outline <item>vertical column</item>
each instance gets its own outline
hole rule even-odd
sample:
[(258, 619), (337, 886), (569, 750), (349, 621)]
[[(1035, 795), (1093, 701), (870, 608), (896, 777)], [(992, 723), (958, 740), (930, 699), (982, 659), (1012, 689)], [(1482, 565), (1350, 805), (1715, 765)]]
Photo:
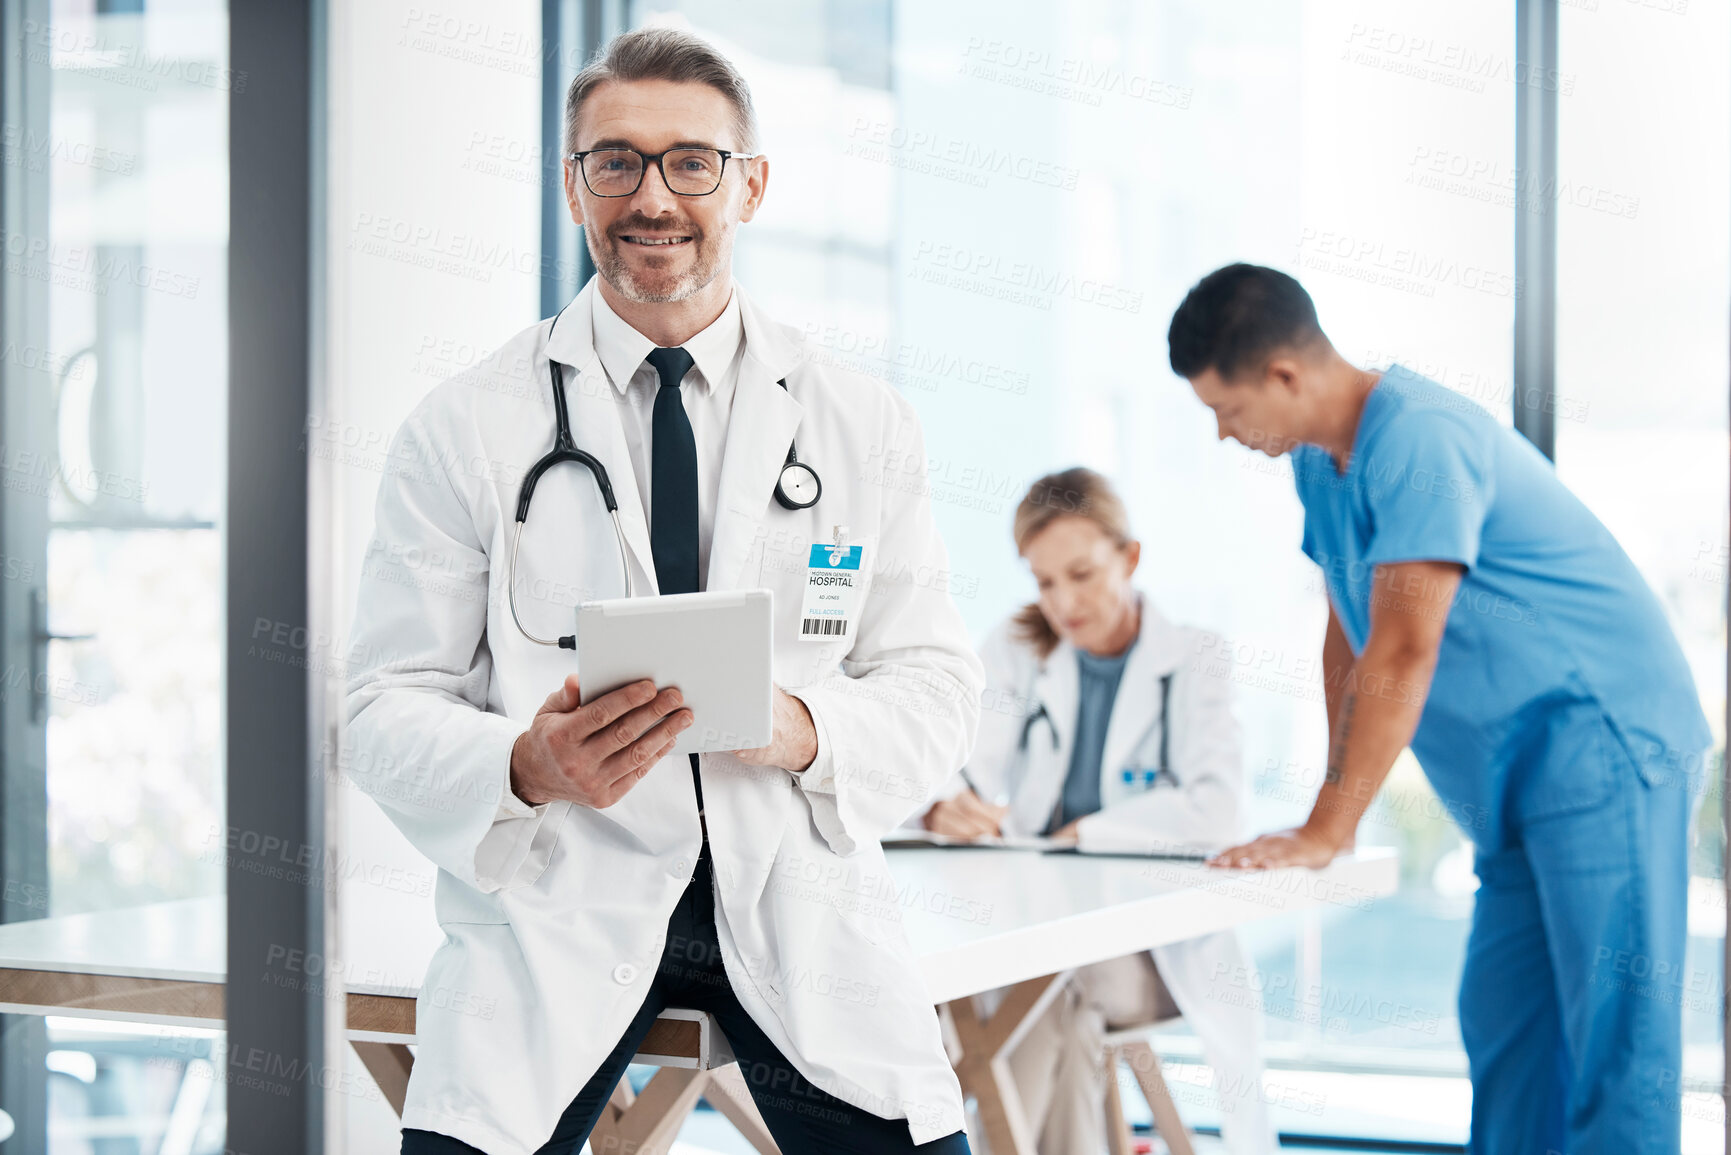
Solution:
[(612, 37), (632, 26), (629, 0), (542, 0), (542, 121), (541, 138), (543, 163), (540, 315), (550, 318), (593, 276), (594, 268), (579, 228), (571, 221), (563, 192), (564, 108), (566, 90), (572, 78)]
[[(25, 690), (0, 696), (0, 876), (48, 895), (46, 720), (49, 702), (36, 687), (47, 669), (49, 634), (46, 615), (49, 500), (32, 485), (8, 485), (0, 497), (0, 557), (31, 580), (0, 581), (0, 665), (11, 685), (27, 679)], [(24, 163), (24, 140), (50, 140), (49, 0), (22, 0), (0, 8), (0, 110), (6, 131), (18, 142), (19, 162), (0, 166), (0, 224), (20, 255), (8, 259), (0, 287), (0, 340), (9, 348), (50, 349), (48, 277), (32, 274), (36, 260), (21, 254), (50, 238), (47, 166)], [(16, 1128), (5, 1150), (34, 1155), (47, 1151), (47, 1034), (44, 1019), (31, 1015), (0, 1015), (0, 1101)], [(54, 454), (53, 376), (47, 365), (9, 356), (0, 367), (0, 426), (10, 457)], [(42, 916), (47, 910), (0, 902), (0, 922)], [(10, 481), (38, 481), (27, 473)]]
[[(245, 869), (256, 857), (236, 855), (227, 874), (227, 1149), (242, 1152), (290, 1151), (318, 1155), (326, 1149), (325, 1088), (336, 1080), (327, 1048), (327, 1000), (341, 1005), (340, 992), (306, 983), (301, 989), (260, 981), (269, 960), (295, 950), (329, 961), (326, 822), (323, 777), (316, 771), (327, 672), (334, 664), (325, 605), (314, 580), (309, 494), (329, 502), (302, 446), (314, 399), (314, 311), (320, 166), (322, 94), (314, 76), (324, 19), (322, 0), (232, 0), (230, 67), (248, 82), (230, 101), (229, 360), (227, 508), (225, 520), (226, 626), (224, 729), (228, 829), (239, 837), (279, 848), (288, 878)], [(288, 632), (296, 662), (266, 662), (247, 654), (260, 622)], [(324, 977), (335, 982), (339, 968), (327, 965)]]
[(541, 137), (543, 178), (541, 208), (541, 282), (540, 315), (552, 316), (572, 297), (588, 275), (588, 257), (577, 226), (570, 219), (563, 190), (564, 126), (565, 87), (592, 50), (584, 34), (588, 21), (579, 19), (576, 9), (597, 9), (597, 0), (542, 0), (542, 51), (541, 58), (542, 112)]
[[(1514, 360), (1514, 426), (1550, 459), (1555, 457), (1556, 206), (1546, 195), (1517, 195), (1515, 237), (1517, 295), (1515, 305)], [(1558, 187), (1557, 86), (1546, 81), (1558, 74), (1558, 0), (1515, 0), (1516, 37), (1516, 161), (1519, 189), (1549, 190)]]

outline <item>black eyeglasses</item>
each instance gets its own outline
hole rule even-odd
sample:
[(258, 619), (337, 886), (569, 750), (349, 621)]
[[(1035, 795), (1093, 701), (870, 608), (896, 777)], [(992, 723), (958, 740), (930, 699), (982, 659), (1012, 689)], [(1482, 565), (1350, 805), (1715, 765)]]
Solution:
[(619, 197), (632, 195), (638, 190), (649, 162), (657, 163), (668, 190), (683, 196), (702, 196), (712, 194), (720, 185), (728, 158), (747, 160), (762, 155), (707, 148), (677, 148), (653, 155), (626, 148), (604, 148), (569, 154), (567, 159), (577, 164), (590, 193), (602, 197)]

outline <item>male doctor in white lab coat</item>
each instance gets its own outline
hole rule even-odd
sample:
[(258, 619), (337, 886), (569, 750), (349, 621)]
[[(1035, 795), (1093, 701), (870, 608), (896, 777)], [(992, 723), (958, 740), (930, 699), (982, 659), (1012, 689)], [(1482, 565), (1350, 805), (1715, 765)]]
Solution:
[[(903, 934), (878, 843), (962, 763), (975, 734), (982, 669), (947, 593), (897, 576), (948, 570), (922, 481), (922, 435), (908, 404), (882, 384), (804, 363), (792, 331), (760, 315), (730, 277), (733, 234), (761, 205), (768, 177), (744, 80), (712, 47), (685, 33), (660, 28), (624, 34), (574, 80), (567, 102), (565, 190), (600, 274), (557, 318), (524, 330), (483, 366), (435, 388), (401, 426), (381, 489), (358, 609), (347, 735), (360, 783), (439, 870), (435, 908), (447, 938), (430, 963), (417, 1007), (418, 1053), (404, 1109), (403, 1152), (577, 1153), (642, 1036), (664, 1006), (696, 1007), (715, 1014), (770, 1130), (784, 1152), (966, 1152), (961, 1098), (928, 993)], [(522, 474), (554, 443), (549, 358), (561, 364), (574, 441), (608, 470), (637, 590), (769, 588), (774, 592), (775, 735), (769, 747), (693, 759), (664, 757), (691, 717), (674, 688), (638, 683), (583, 706), (572, 652), (534, 643), (513, 623), (505, 586)], [(577, 600), (625, 595), (618, 542), (590, 472), (564, 463), (540, 478), (516, 563), (517, 608), (530, 635), (568, 633)], [(846, 634), (802, 641), (799, 620), (810, 545), (830, 542), (838, 524), (863, 552), (864, 589)], [(790, 511), (771, 498), (794, 438), (824, 486), (815, 506)]]

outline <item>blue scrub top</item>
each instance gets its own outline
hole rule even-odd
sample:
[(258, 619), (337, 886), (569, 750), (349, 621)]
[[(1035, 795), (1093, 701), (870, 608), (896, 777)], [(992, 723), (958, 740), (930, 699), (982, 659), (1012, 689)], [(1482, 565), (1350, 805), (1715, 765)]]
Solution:
[(1555, 744), (1557, 720), (1597, 708), (1647, 781), (1696, 784), (1712, 739), (1690, 671), (1658, 600), (1609, 531), (1557, 478), (1550, 463), (1524, 437), (1499, 424), (1475, 402), (1396, 365), (1369, 392), (1344, 476), (1326, 450), (1305, 444), (1292, 452), (1297, 492), (1305, 511), (1302, 549), (1323, 571), (1331, 601), (1355, 655), (1367, 641), (1374, 566), (1423, 559), (1456, 562), (1467, 568), (1448, 617), (1437, 666), (1412, 750), (1463, 827), (1473, 835), (1500, 824), (1511, 771), (1567, 775), (1567, 765), (1538, 768)]

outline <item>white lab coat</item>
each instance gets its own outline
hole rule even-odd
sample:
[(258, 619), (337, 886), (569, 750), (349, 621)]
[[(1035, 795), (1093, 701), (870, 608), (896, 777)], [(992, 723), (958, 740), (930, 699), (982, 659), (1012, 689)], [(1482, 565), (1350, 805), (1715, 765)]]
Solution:
[[(547, 355), (563, 363), (574, 439), (609, 470), (639, 592), (656, 588), (649, 532), (613, 395), (593, 349), (589, 284), (550, 334), (546, 320), (515, 336), (485, 364), (434, 389), (397, 432), (381, 488), (355, 623), (346, 738), (356, 779), (439, 870), (434, 906), (447, 938), (432, 958), (417, 1007), (418, 1050), (402, 1123), (446, 1133), (495, 1155), (532, 1152), (623, 1033), (658, 970), (668, 917), (691, 875), (702, 837), (687, 758), (662, 760), (616, 805), (599, 811), (560, 800), (531, 808), (508, 792), (509, 752), (547, 696), (578, 666), (572, 652), (531, 644), (513, 627), (502, 584), (520, 480), (554, 439)], [(921, 1144), (963, 1128), (962, 1100), (928, 991), (905, 939), (878, 838), (922, 805), (963, 760), (976, 730), (981, 667), (943, 581), (948, 561), (926, 497), (922, 432), (908, 403), (881, 383), (804, 361), (795, 330), (766, 321), (741, 294), (745, 347), (728, 431), (706, 589), (766, 587), (774, 591), (774, 679), (808, 704), (820, 735), (820, 759), (803, 776), (706, 753), (701, 766), (724, 966), (742, 1006), (813, 1085), (886, 1118), (904, 1117)], [(519, 607), (527, 627), (542, 637), (571, 632), (577, 600), (623, 595), (619, 546), (588, 470), (563, 464), (540, 479), (518, 557)], [(867, 556), (858, 631), (846, 641), (796, 638), (809, 543), (830, 541), (838, 523)], [(823, 497), (812, 510), (785, 511), (771, 495), (796, 430), (799, 455), (821, 474)]]
[[(1101, 769), (1101, 809), (1077, 823), (1083, 850), (1165, 852), (1222, 849), (1243, 836), (1241, 804), (1245, 786), (1230, 680), (1208, 673), (1198, 656), (1216, 650), (1217, 640), (1203, 631), (1168, 623), (1140, 593), (1141, 631), (1125, 665), (1107, 730)], [(1041, 834), (1058, 805), (1068, 771), (1078, 709), (1078, 664), (1074, 646), (1061, 641), (1043, 661), (1007, 622), (992, 633), (981, 650), (987, 676), (978, 738), (966, 772), (988, 794), (1007, 796), (1011, 808), (1002, 826), (1007, 835)], [(1259, 989), (1235, 931), (1223, 931), (1152, 949), (1151, 955), (1177, 1006), (1201, 1040), (1223, 1098), (1223, 1139), (1232, 1155), (1262, 1155), (1276, 1148), (1262, 1093), (1262, 1025)], [(1168, 766), (1178, 780), (1143, 788), (1144, 770), (1158, 767), (1162, 727), (1160, 680), (1170, 674)], [(1043, 704), (1051, 722), (1035, 721), (1022, 748), (1025, 722)], [(959, 774), (941, 792), (954, 795), (961, 786)], [(1126, 787), (1122, 771), (1132, 769), (1135, 785)]]

